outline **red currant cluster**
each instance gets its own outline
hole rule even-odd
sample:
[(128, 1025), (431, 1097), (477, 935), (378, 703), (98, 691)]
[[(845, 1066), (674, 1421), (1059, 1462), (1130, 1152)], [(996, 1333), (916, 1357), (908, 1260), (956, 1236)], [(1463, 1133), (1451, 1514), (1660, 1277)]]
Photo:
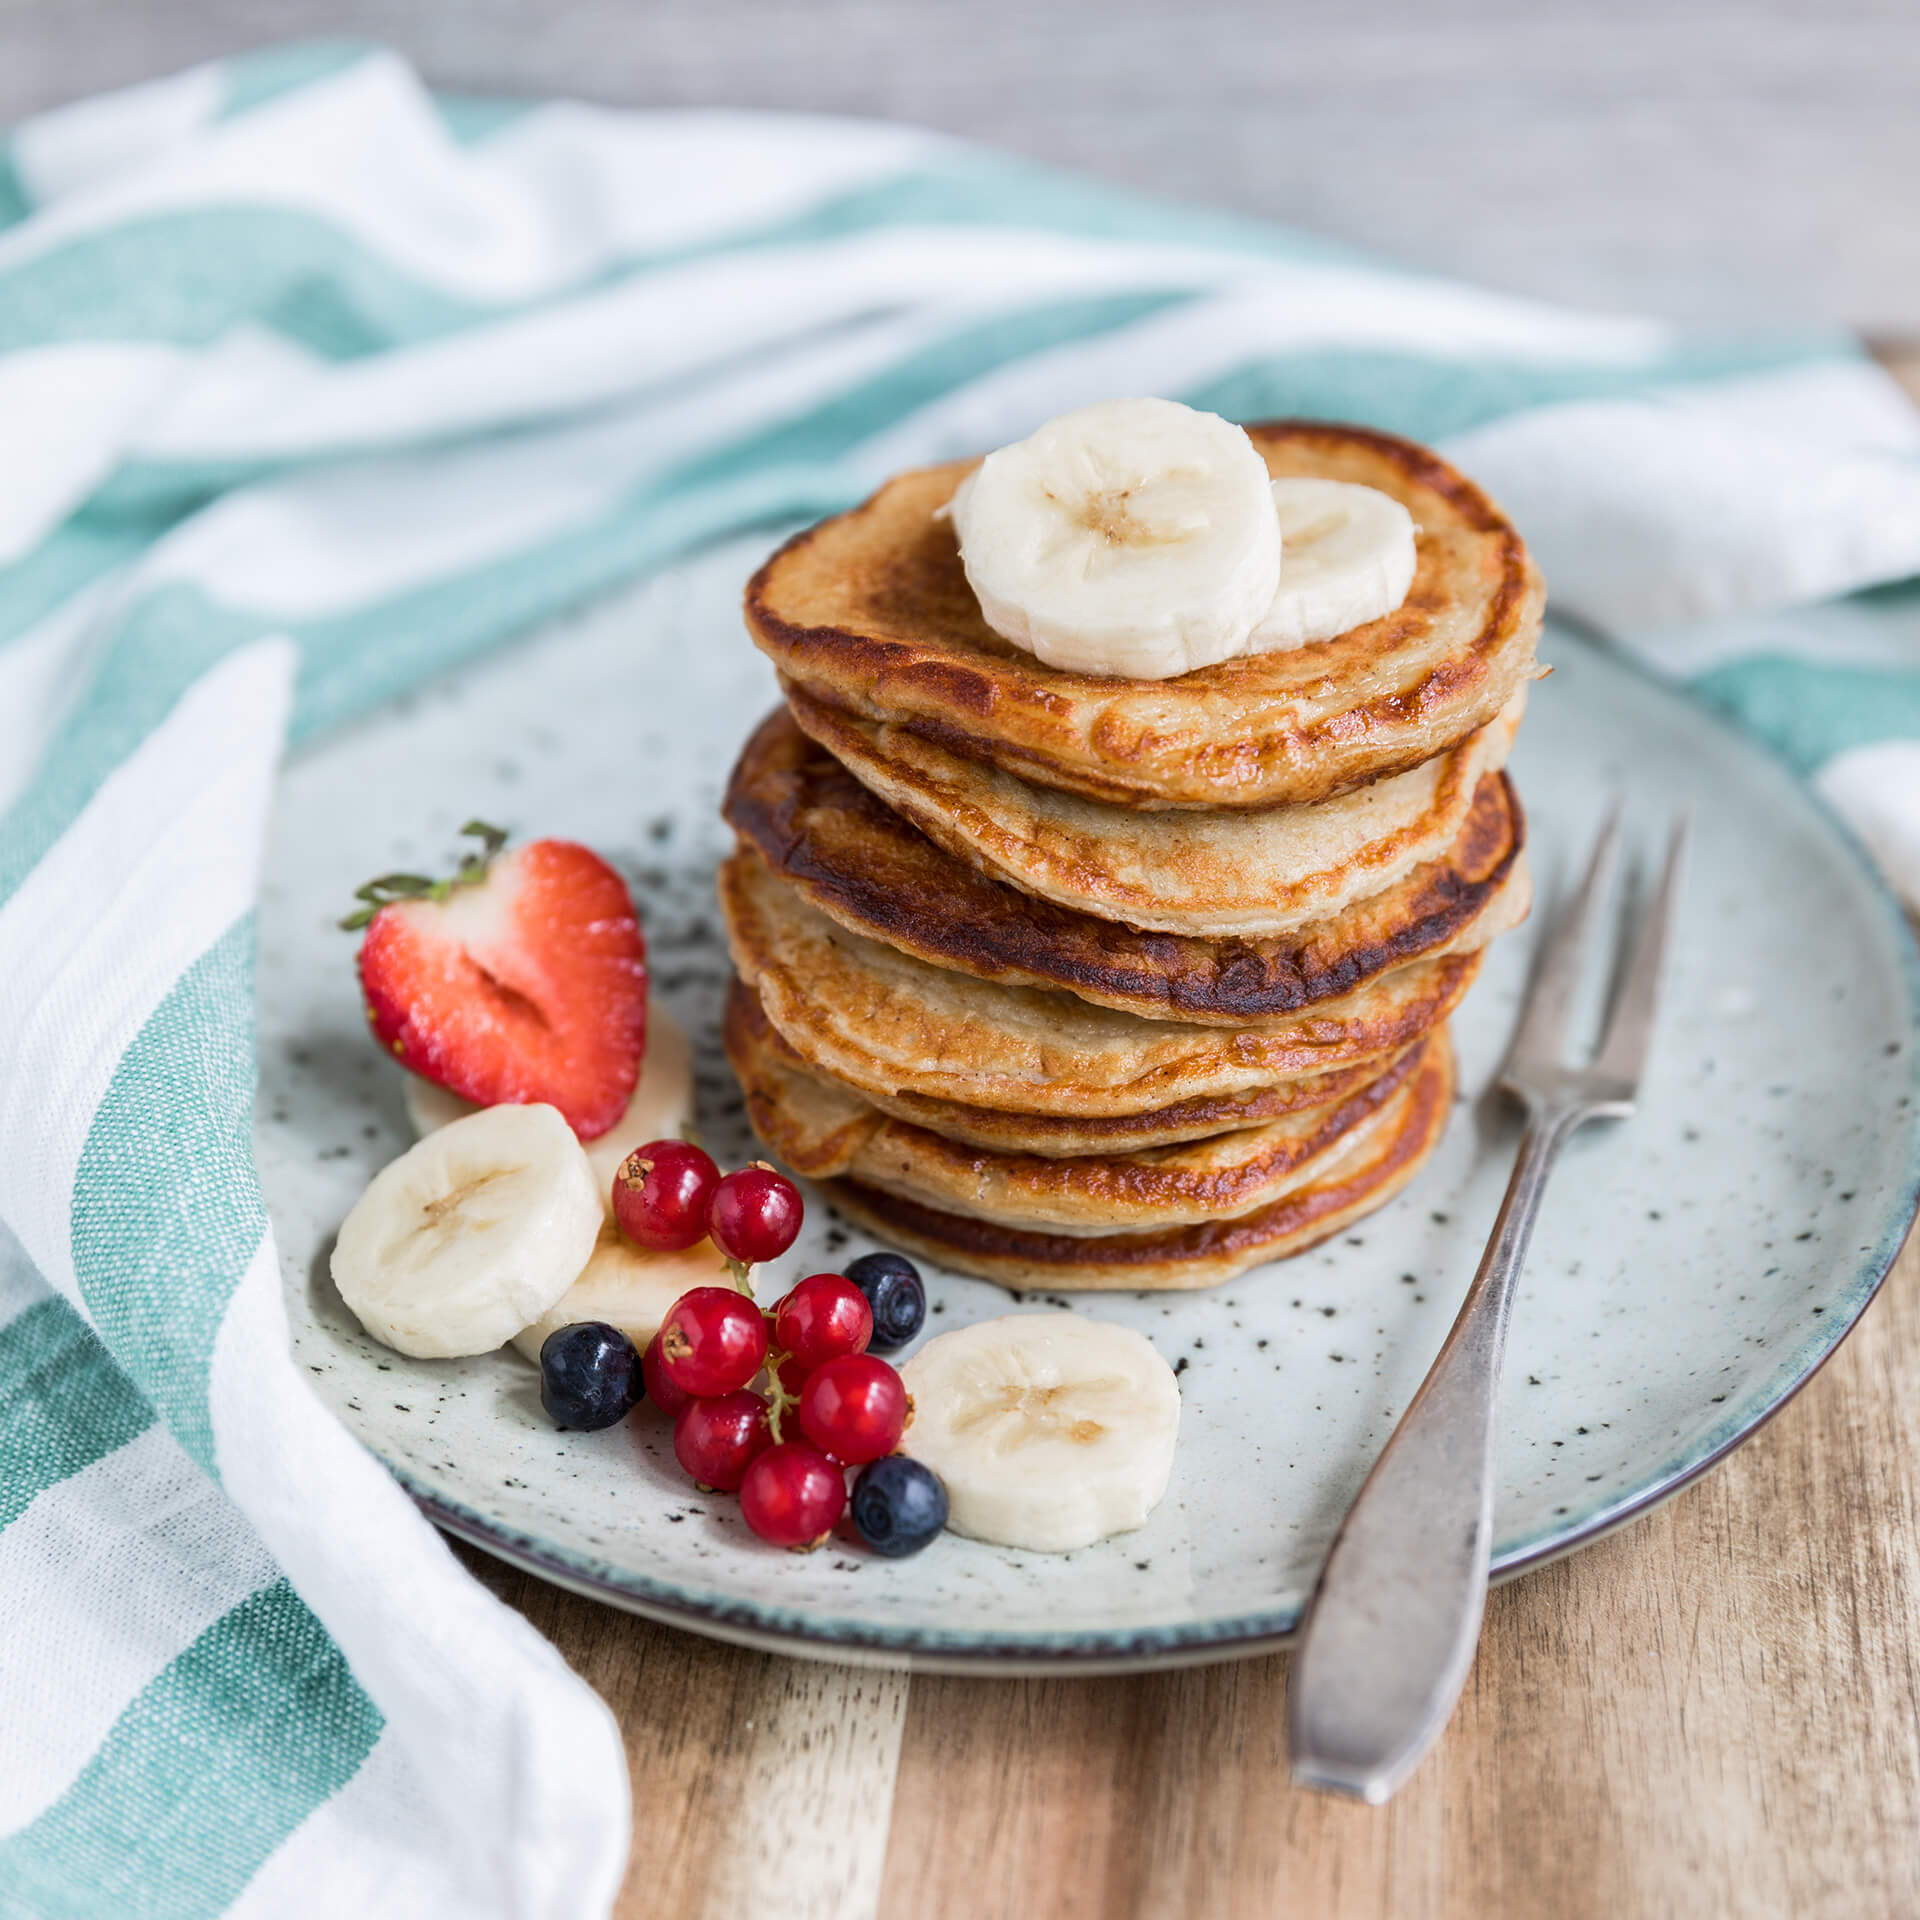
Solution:
[[(845, 1472), (893, 1456), (911, 1415), (910, 1402), (897, 1370), (867, 1350), (876, 1329), (870, 1295), (844, 1274), (818, 1273), (801, 1280), (767, 1313), (744, 1294), (723, 1286), (699, 1287), (678, 1298), (639, 1361), (646, 1399), (673, 1420), (676, 1459), (700, 1487), (739, 1494), (746, 1521), (763, 1540), (798, 1550), (821, 1544), (848, 1506)], [(709, 1154), (686, 1142), (657, 1140), (638, 1149), (623, 1164), (612, 1187), (616, 1224), (630, 1240), (659, 1251), (685, 1250), (707, 1234), (740, 1272), (786, 1253), (798, 1235), (804, 1205), (793, 1183), (762, 1162), (722, 1176)], [(868, 1503), (888, 1516), (886, 1553), (913, 1551), (944, 1518), (944, 1501), (917, 1484), (933, 1477), (900, 1461), (910, 1471), (913, 1514), (895, 1514), (903, 1492), (884, 1477)], [(889, 1272), (879, 1298), (898, 1315), (900, 1277)], [(919, 1322), (917, 1310), (906, 1333), (891, 1325), (882, 1344), (899, 1344)], [(924, 1311), (916, 1275), (911, 1303)]]
[(722, 1176), (710, 1154), (686, 1141), (660, 1140), (639, 1147), (620, 1165), (612, 1191), (616, 1226), (637, 1245), (658, 1251), (684, 1251), (709, 1234), (723, 1255), (741, 1267), (777, 1258), (791, 1246), (801, 1226), (803, 1204), (794, 1183), (761, 1162)]
[(744, 1516), (756, 1534), (774, 1544), (796, 1549), (819, 1545), (839, 1520), (847, 1503), (844, 1468), (863, 1466), (895, 1452), (912, 1411), (899, 1374), (885, 1361), (865, 1351), (874, 1325), (868, 1302), (851, 1280), (822, 1272), (801, 1280), (769, 1314), (725, 1286), (696, 1289), (677, 1300), (641, 1359), (647, 1398), (673, 1418), (675, 1456), (696, 1483), (710, 1490), (739, 1493)]

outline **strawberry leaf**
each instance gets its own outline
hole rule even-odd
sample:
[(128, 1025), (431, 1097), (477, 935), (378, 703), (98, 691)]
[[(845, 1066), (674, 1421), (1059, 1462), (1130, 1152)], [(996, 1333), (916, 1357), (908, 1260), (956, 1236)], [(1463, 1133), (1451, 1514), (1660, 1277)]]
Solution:
[(438, 879), (411, 873), (393, 873), (377, 877), (356, 890), (354, 897), (362, 905), (337, 923), (341, 930), (354, 931), (365, 928), (383, 907), (396, 902), (423, 898), (443, 903), (457, 887), (481, 884), (484, 880), (491, 862), (506, 844), (509, 837), (506, 831), (474, 818), (460, 828), (461, 836), (481, 839), (482, 851), (465, 855), (453, 875)]

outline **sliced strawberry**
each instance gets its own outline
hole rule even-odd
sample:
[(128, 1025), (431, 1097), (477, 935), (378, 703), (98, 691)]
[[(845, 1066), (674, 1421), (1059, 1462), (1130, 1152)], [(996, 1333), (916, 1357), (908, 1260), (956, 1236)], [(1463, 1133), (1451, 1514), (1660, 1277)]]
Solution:
[[(577, 843), (545, 839), (464, 867), (457, 883), (440, 883), (424, 897), (389, 899), (372, 912), (358, 960), (368, 1015), (377, 1038), (403, 1065), (476, 1104), (545, 1103), (556, 1106), (583, 1140), (603, 1134), (620, 1119), (636, 1085), (645, 1043), (647, 976), (644, 942), (625, 883), (597, 854)], [(411, 883), (414, 876), (392, 876), (361, 895), (370, 900), (395, 880)]]

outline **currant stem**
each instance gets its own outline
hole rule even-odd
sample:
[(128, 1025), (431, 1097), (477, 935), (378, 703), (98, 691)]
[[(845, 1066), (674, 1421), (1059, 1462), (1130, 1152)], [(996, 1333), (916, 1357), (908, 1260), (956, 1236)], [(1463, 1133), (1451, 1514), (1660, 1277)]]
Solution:
[(782, 1350), (770, 1347), (766, 1364), (767, 1387), (760, 1393), (767, 1406), (769, 1426), (776, 1444), (783, 1440), (782, 1422), (786, 1414), (798, 1406), (799, 1395), (788, 1391), (780, 1377), (780, 1370), (792, 1356)]

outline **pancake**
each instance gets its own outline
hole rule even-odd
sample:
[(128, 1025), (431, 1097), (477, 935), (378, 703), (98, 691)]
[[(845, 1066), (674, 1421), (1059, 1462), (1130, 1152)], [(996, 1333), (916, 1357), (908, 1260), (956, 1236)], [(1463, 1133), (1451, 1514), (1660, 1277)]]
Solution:
[(1339, 1069), (1397, 1054), (1448, 1017), (1480, 970), (1477, 952), (1399, 968), (1344, 999), (1268, 1027), (1236, 1029), (1147, 1020), (1086, 1003), (1072, 995), (995, 984), (934, 967), (837, 926), (779, 880), (745, 848), (723, 863), (718, 876), (719, 901), (736, 970), (758, 993), (768, 1019), (806, 1063), (862, 1092), (915, 1094), (994, 1110), (1085, 1118), (1142, 1114), (1193, 1100), (1232, 1097), (1266, 1089), (1278, 1080)]
[[(1196, 1098), (1141, 1113), (1084, 1117), (997, 1111), (902, 1090), (856, 1092), (818, 1075), (820, 1086), (835, 1088), (843, 1101), (841, 1119), (855, 1118), (860, 1104), (954, 1140), (996, 1152), (1066, 1156), (1137, 1151), (1259, 1125), (1284, 1115), (1343, 1099), (1383, 1072), (1394, 1056), (1321, 1073), (1296, 1076), (1234, 1094)], [(800, 1055), (768, 1021), (755, 993), (736, 977), (731, 984), (723, 1021), (723, 1038), (738, 1073), (737, 1052), (762, 1053), (785, 1068), (805, 1069)]]
[(1333, 915), (1393, 885), (1419, 865), (1445, 857), (1459, 838), (1483, 777), (1503, 767), (1525, 707), (1524, 690), (1491, 722), (1458, 747), (1401, 774), (1313, 805), (1250, 810), (1141, 812), (1032, 784), (984, 763), (963, 759), (908, 729), (848, 716), (793, 687), (788, 694), (794, 720), (875, 795), (947, 852), (1033, 896), (1137, 928), (1212, 938), (1279, 936)]
[(976, 462), (961, 461), (898, 476), (861, 506), (802, 533), (773, 556), (750, 581), (744, 607), (749, 633), (787, 679), (818, 701), (864, 719), (901, 725), (950, 750), (1032, 781), (1124, 807), (1267, 807), (1316, 801), (1420, 765), (1486, 726), (1532, 675), (1544, 590), (1518, 533), (1480, 490), (1435, 455), (1408, 442), (1361, 428), (1292, 421), (1248, 429), (1274, 475), (1312, 475), (1374, 486), (1405, 503), (1419, 528), (1417, 575), (1397, 611), (1322, 643), (1249, 655), (1156, 683), (1052, 670), (991, 632), (966, 581), (951, 525), (934, 517)]
[(780, 711), (752, 736), (735, 768), (724, 805), (727, 819), (760, 857), (815, 908), (851, 931), (936, 966), (1007, 985), (1064, 990), (1090, 1003), (1147, 1017), (1243, 1027), (1289, 1020), (1410, 962), (1477, 949), (1524, 917), (1530, 894), (1524, 859), (1524, 819), (1504, 775), (1483, 775), (1455, 843), (1443, 858), (1416, 867), (1380, 893), (1283, 937), (1217, 940), (1128, 929), (1116, 922), (1031, 897), (948, 853), (880, 801)]
[(846, 1175), (862, 1185), (931, 1207), (1011, 1226), (1085, 1236), (1230, 1218), (1268, 1204), (1314, 1175), (1417, 1067), (1425, 1040), (1348, 1098), (1251, 1128), (1147, 1151), (1060, 1157), (987, 1152), (892, 1118), (837, 1084), (748, 1049), (730, 1048), (755, 1131), (772, 1152), (801, 1174), (816, 1178)]
[(1442, 1137), (1452, 1098), (1454, 1062), (1443, 1032), (1423, 1052), (1421, 1066), (1382, 1107), (1349, 1134), (1347, 1149), (1300, 1186), (1263, 1208), (1226, 1220), (1121, 1235), (1081, 1236), (1013, 1228), (929, 1207), (847, 1178), (828, 1180), (822, 1188), (837, 1210), (884, 1242), (947, 1268), (984, 1277), (1011, 1288), (1055, 1291), (1192, 1289), (1216, 1285), (1248, 1269), (1313, 1247), (1387, 1202), (1411, 1180)]
[(1003, 1224), (1084, 1236), (1233, 1217), (1268, 1204), (1313, 1176), (1417, 1068), (1427, 1039), (1409, 1050), (1348, 1097), (1257, 1126), (1158, 1149), (1065, 1157), (989, 1152), (890, 1117), (854, 1093), (753, 1042), (750, 1033), (730, 1024), (726, 1037), (728, 1054), (742, 1085), (754, 1131), (774, 1154), (808, 1177), (849, 1176), (860, 1184), (929, 1206)]

